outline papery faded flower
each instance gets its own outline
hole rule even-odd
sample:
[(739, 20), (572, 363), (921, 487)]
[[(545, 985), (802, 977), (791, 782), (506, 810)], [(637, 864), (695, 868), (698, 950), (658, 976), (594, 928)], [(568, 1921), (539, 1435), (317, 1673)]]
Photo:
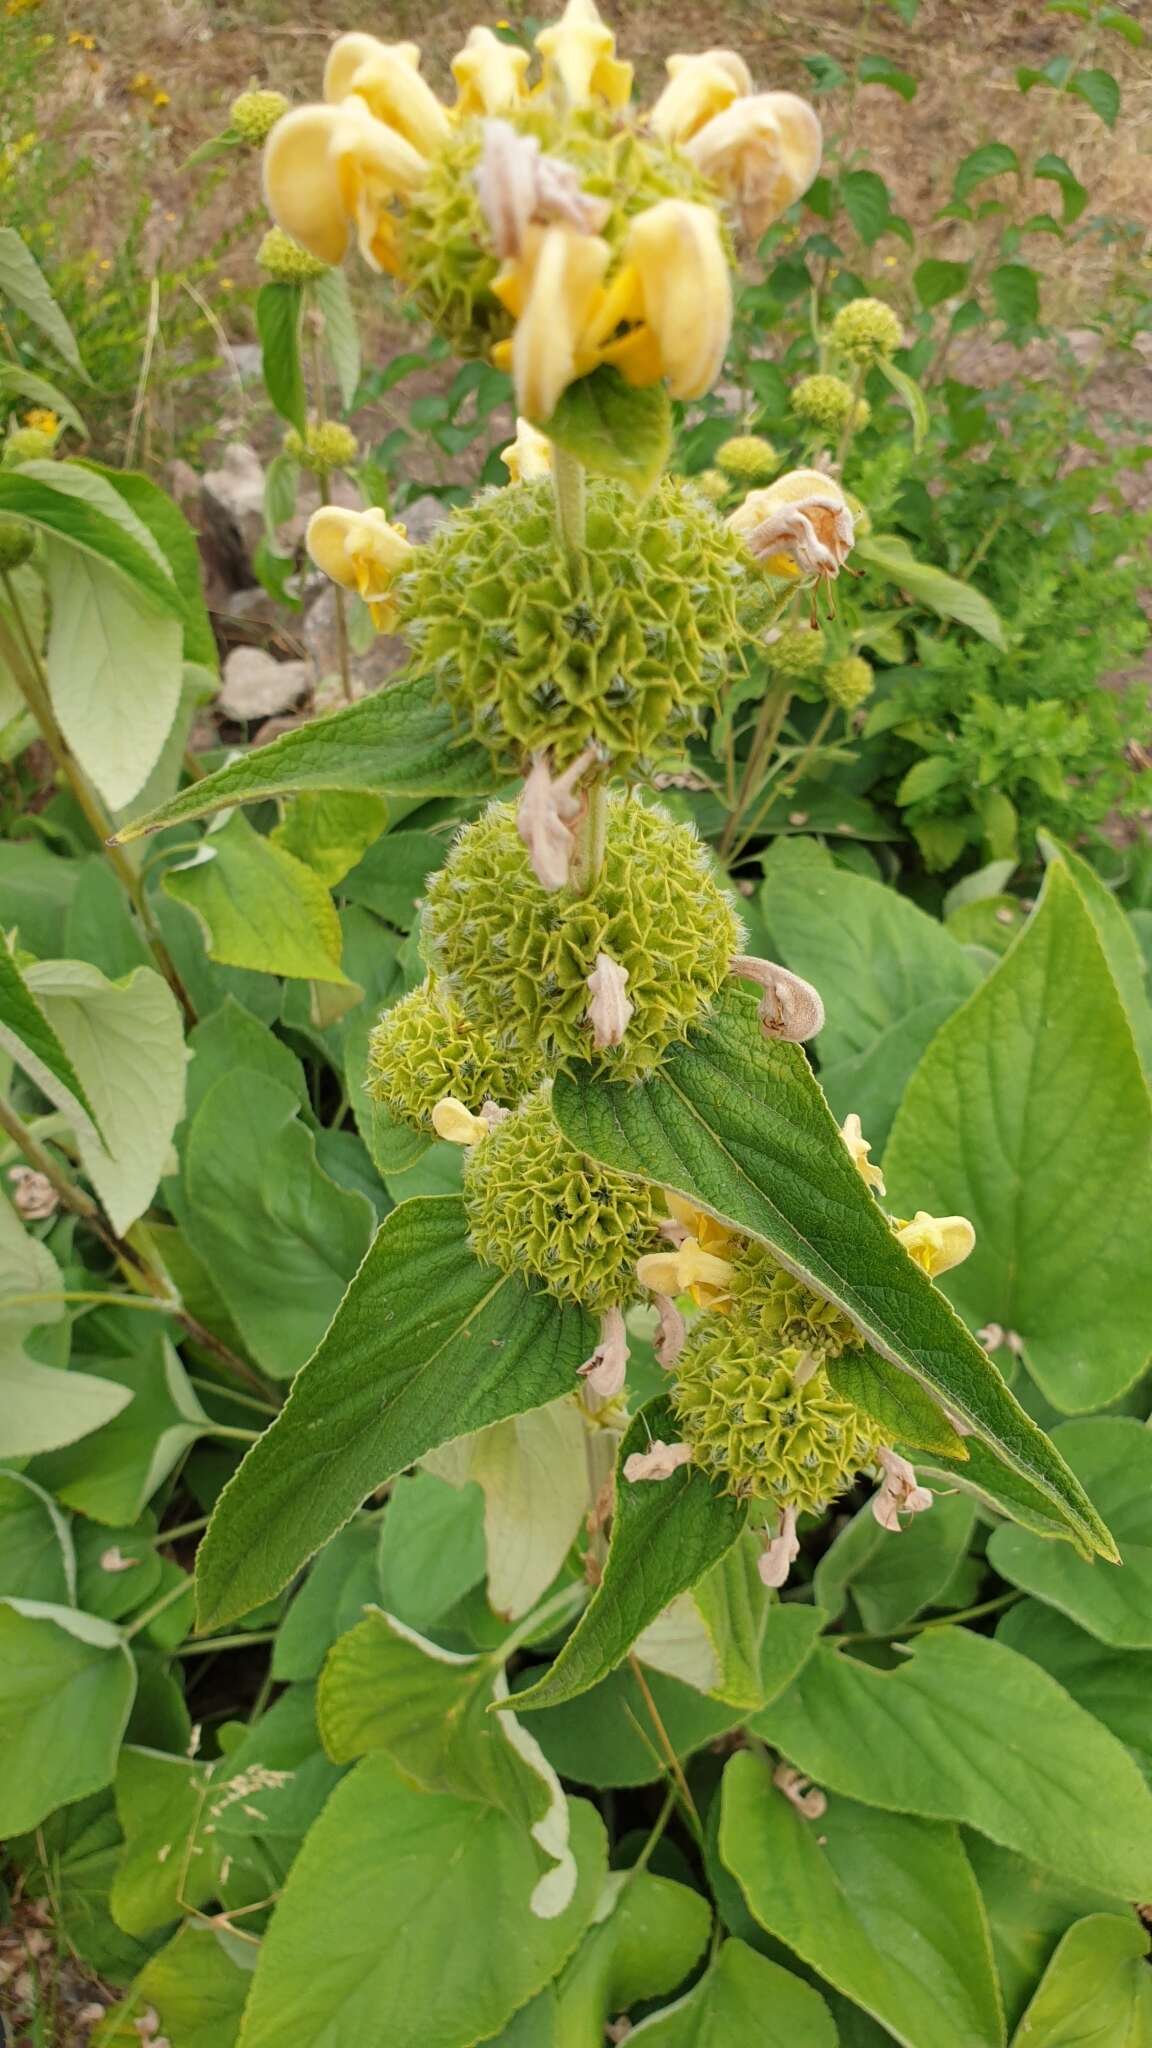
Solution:
[(526, 75), (531, 61), (528, 52), (504, 41), (483, 25), (471, 28), (464, 47), (452, 60), (451, 69), (458, 88), (457, 115), (497, 115), (520, 106), (527, 97)]
[(353, 94), (363, 100), (376, 118), (398, 132), (426, 157), (446, 141), (452, 129), (448, 114), (419, 72), (420, 50), (413, 42), (388, 44), (371, 35), (359, 32), (342, 35), (331, 48), (325, 69), (323, 91), (326, 102), (338, 104)]
[(814, 469), (792, 471), (764, 488), (751, 492), (728, 518), (728, 528), (742, 536), (751, 554), (771, 574), (804, 581), (836, 577), (855, 543), (855, 522), (843, 492), (836, 480)]
[(500, 451), (500, 459), (508, 470), (511, 484), (534, 481), (550, 474), (552, 466), (552, 443), (525, 419), (517, 417), (515, 440)]
[(390, 523), (379, 507), (361, 511), (326, 505), (312, 515), (306, 533), (306, 547), (314, 563), (339, 586), (356, 591), (368, 605), (377, 629), (386, 632), (396, 616), (390, 592), (396, 578), (408, 564), (414, 552), (402, 526)]
[(628, 1482), (661, 1481), (671, 1477), (676, 1470), (690, 1462), (691, 1450), (686, 1443), (667, 1444), (660, 1438), (651, 1442), (646, 1452), (631, 1453), (625, 1461), (622, 1474)]
[(764, 1035), (789, 1042), (802, 1043), (817, 1035), (824, 1025), (825, 1017), (823, 1002), (818, 992), (811, 984), (780, 965), (750, 956), (736, 955), (729, 968), (733, 976), (757, 982), (765, 990), (758, 1012)]
[(601, 228), (609, 210), (608, 203), (582, 191), (577, 171), (559, 159), (541, 154), (538, 137), (517, 131), (508, 121), (492, 119), (484, 123), (484, 149), (474, 182), (495, 253), (505, 262), (522, 256), (528, 224), (563, 223), (587, 235)]
[(559, 777), (553, 777), (547, 752), (537, 755), (523, 786), (517, 812), (517, 834), (528, 852), (533, 871), (542, 888), (552, 893), (566, 886), (576, 843), (571, 827), (583, 810), (583, 799), (576, 794), (576, 784), (599, 757), (596, 748), (586, 748)]
[(877, 1459), (883, 1474), (882, 1482), (871, 1502), (873, 1515), (881, 1527), (890, 1533), (901, 1533), (900, 1514), (914, 1515), (927, 1510), (933, 1505), (933, 1493), (918, 1483), (914, 1469), (908, 1461), (890, 1449), (880, 1448), (877, 1452)]
[(614, 1400), (622, 1391), (625, 1384), (629, 1350), (623, 1314), (618, 1307), (610, 1307), (601, 1313), (599, 1341), (591, 1356), (579, 1369), (579, 1374), (598, 1401)]
[(615, 58), (615, 37), (600, 15), (594, 0), (569, 0), (562, 18), (539, 33), (534, 41), (543, 61), (544, 88), (558, 92), (575, 108), (600, 100), (617, 109), (626, 105), (631, 92), (633, 67)]
[(897, 1238), (912, 1258), (932, 1277), (937, 1277), (963, 1262), (974, 1249), (976, 1238), (974, 1227), (969, 1220), (961, 1216), (938, 1218), (919, 1210), (913, 1219), (896, 1230)]
[(586, 1017), (592, 1028), (593, 1043), (597, 1050), (604, 1050), (622, 1043), (635, 1008), (627, 993), (628, 970), (606, 953), (598, 952), (593, 970), (585, 977), (590, 996)]
[(823, 135), (818, 117), (808, 102), (789, 92), (771, 92), (738, 98), (710, 120), (684, 144), (685, 151), (702, 173), (736, 204), (746, 236), (755, 241), (810, 187), (820, 168)]
[(853, 1112), (846, 1117), (841, 1127), (841, 1136), (856, 1168), (868, 1187), (882, 1197), (886, 1194), (886, 1186), (881, 1167), (870, 1160), (871, 1144), (863, 1136), (861, 1120), (858, 1114)]
[(779, 1589), (787, 1582), (792, 1565), (799, 1554), (800, 1546), (796, 1531), (797, 1513), (795, 1507), (783, 1507), (780, 1513), (777, 1533), (768, 1542), (758, 1561), (758, 1573), (763, 1584), (770, 1589)]
[(687, 1331), (685, 1321), (674, 1300), (670, 1296), (658, 1295), (655, 1303), (659, 1319), (658, 1328), (653, 1340), (653, 1350), (658, 1364), (666, 1370), (674, 1368), (686, 1341)]
[(21, 1165), (10, 1169), (8, 1175), (12, 1188), (13, 1205), (18, 1214), (27, 1221), (46, 1220), (55, 1214), (61, 1198), (47, 1176), (28, 1166)]
[(469, 1149), (488, 1136), (491, 1127), (489, 1119), (483, 1114), (474, 1116), (457, 1098), (446, 1096), (431, 1111), (431, 1120), (438, 1137)]
[(682, 146), (713, 117), (723, 112), (735, 99), (752, 92), (752, 78), (747, 66), (738, 54), (728, 49), (714, 49), (694, 54), (672, 54), (665, 61), (669, 81), (650, 111), (648, 122), (652, 131), (669, 144)]
[(325, 265), (339, 264), (346, 251), (349, 231), (354, 225), (363, 257), (376, 270), (396, 270), (396, 228), (388, 210), (395, 199), (413, 193), (424, 180), (426, 159), (400, 131), (375, 117), (364, 100), (353, 94), (336, 105), (307, 105), (285, 115), (272, 130), (265, 150), (263, 170), (266, 203), (278, 224), (309, 253)]
[(773, 1782), (805, 1820), (815, 1820), (823, 1817), (827, 1809), (827, 1797), (821, 1789), (813, 1785), (805, 1774), (782, 1760), (773, 1771)]

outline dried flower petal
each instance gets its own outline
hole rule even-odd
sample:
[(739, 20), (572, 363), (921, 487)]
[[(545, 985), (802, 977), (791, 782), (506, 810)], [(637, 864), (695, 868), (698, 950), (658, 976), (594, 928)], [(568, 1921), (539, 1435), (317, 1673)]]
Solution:
[(602, 225), (608, 210), (606, 203), (583, 192), (575, 169), (562, 161), (541, 155), (538, 137), (519, 132), (503, 119), (485, 121), (483, 154), (475, 176), (476, 189), (496, 254), (505, 262), (522, 256), (528, 224), (564, 223), (583, 234), (591, 234)]
[(758, 1561), (758, 1572), (762, 1582), (767, 1588), (778, 1589), (786, 1583), (793, 1563), (799, 1554), (800, 1546), (796, 1530), (797, 1513), (795, 1508), (787, 1507), (781, 1510), (777, 1534), (767, 1544)]
[(559, 777), (553, 779), (548, 752), (537, 754), (524, 784), (517, 813), (517, 832), (529, 855), (533, 871), (542, 888), (551, 893), (567, 885), (575, 843), (570, 826), (581, 814), (584, 800), (574, 792), (576, 783), (599, 758), (595, 748), (586, 748)]
[(654, 1353), (658, 1363), (666, 1370), (672, 1369), (677, 1362), (686, 1340), (686, 1324), (674, 1300), (668, 1295), (657, 1295), (656, 1302), (659, 1319), (659, 1326), (653, 1344)]
[(592, 1027), (593, 1043), (597, 1050), (605, 1050), (622, 1043), (635, 1008), (625, 991), (630, 972), (605, 952), (599, 952), (593, 969), (585, 979), (591, 998), (585, 1015)]
[(918, 1483), (914, 1469), (908, 1461), (890, 1449), (880, 1448), (876, 1454), (883, 1473), (882, 1483), (871, 1502), (873, 1515), (880, 1526), (890, 1533), (901, 1533), (900, 1513), (914, 1515), (930, 1508), (933, 1503), (933, 1493)]
[(703, 174), (735, 202), (745, 234), (755, 240), (806, 191), (819, 171), (822, 149), (821, 123), (810, 103), (788, 92), (772, 92), (737, 98), (702, 127), (683, 146)]
[(601, 1313), (599, 1342), (591, 1356), (579, 1369), (579, 1373), (598, 1400), (607, 1401), (616, 1398), (624, 1389), (629, 1352), (624, 1316), (618, 1307), (612, 1307)]
[(647, 1451), (631, 1453), (624, 1463), (623, 1476), (628, 1482), (661, 1481), (667, 1479), (680, 1467), (690, 1462), (691, 1450), (687, 1443), (679, 1442), (668, 1444), (659, 1438), (650, 1443)]
[(772, 1781), (805, 1819), (813, 1820), (821, 1818), (827, 1810), (827, 1797), (821, 1789), (812, 1785), (806, 1775), (791, 1765), (782, 1761), (775, 1767)]
[(824, 1007), (818, 992), (812, 985), (779, 964), (739, 954), (731, 962), (730, 971), (734, 976), (755, 981), (765, 990), (758, 1013), (765, 1035), (794, 1043), (802, 1043), (815, 1036), (823, 1027), (825, 1018)]

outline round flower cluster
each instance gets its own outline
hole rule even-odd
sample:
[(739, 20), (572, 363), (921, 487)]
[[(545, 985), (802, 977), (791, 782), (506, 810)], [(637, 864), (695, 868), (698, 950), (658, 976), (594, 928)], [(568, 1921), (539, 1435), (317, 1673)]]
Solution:
[(874, 673), (870, 664), (860, 656), (849, 655), (829, 662), (824, 669), (820, 679), (828, 700), (846, 711), (856, 710), (871, 695), (874, 687)]
[(866, 297), (851, 301), (839, 310), (831, 324), (829, 338), (836, 353), (852, 362), (866, 366), (882, 358), (890, 358), (902, 344), (903, 337), (899, 319), (891, 307), (876, 298)]
[(265, 233), (257, 252), (256, 263), (274, 282), (301, 283), (313, 280), (326, 274), (329, 267), (311, 255), (280, 228), (274, 226)]
[[(450, 991), (471, 1024), (494, 1037), (509, 1034), (523, 1053), (552, 1066), (569, 1059), (591, 1059), (619, 1078), (635, 1079), (652, 1068), (708, 1009), (740, 948), (741, 925), (728, 899), (713, 878), (707, 850), (693, 829), (628, 795), (607, 798), (604, 859), (594, 890), (586, 895), (546, 891), (537, 879), (517, 829), (515, 809), (496, 804), (461, 833), (443, 870), (429, 881), (422, 930), (430, 967)], [(623, 972), (630, 1015), (622, 1041), (596, 1051), (590, 1020), (590, 980), (604, 955)]]
[(32, 461), (50, 459), (55, 452), (56, 442), (55, 434), (34, 426), (17, 428), (8, 433), (0, 448), (0, 468), (15, 468)]
[(824, 634), (819, 628), (799, 623), (784, 626), (766, 648), (766, 656), (775, 677), (798, 688), (815, 680), (822, 670), (826, 649)]
[(490, 1034), (472, 1024), (448, 992), (427, 980), (384, 1012), (373, 1030), (369, 1048), (369, 1090), (394, 1119), (426, 1132), (431, 1131), (431, 1111), (444, 1096), (453, 1097), (475, 1112), (487, 1101), (511, 1107), (540, 1082), (540, 1069), (518, 1049), (508, 1031)]
[(743, 434), (730, 438), (720, 445), (715, 454), (716, 466), (726, 477), (745, 489), (769, 482), (780, 468), (780, 457), (774, 445), (766, 438), (752, 434)]
[(229, 125), (234, 134), (251, 146), (262, 146), (277, 122), (288, 112), (290, 103), (279, 91), (260, 89), (242, 93), (232, 103), (229, 113)]
[(349, 428), (339, 421), (326, 420), (308, 423), (304, 435), (291, 427), (285, 435), (283, 445), (285, 454), (313, 469), (322, 472), (339, 468), (349, 468), (356, 460), (359, 452), (356, 438)]
[(578, 1300), (593, 1310), (619, 1305), (635, 1294), (635, 1262), (659, 1243), (660, 1204), (651, 1188), (593, 1163), (567, 1142), (552, 1115), (550, 1086), (545, 1086), (511, 1113), (465, 1154), (464, 1199), (473, 1248), (479, 1258), (505, 1272), (534, 1275), (553, 1295)]
[(792, 391), (791, 400), (793, 410), (799, 419), (822, 434), (831, 435), (839, 433), (851, 418), (855, 430), (863, 429), (871, 415), (871, 407), (866, 399), (854, 397), (851, 387), (845, 380), (832, 375), (814, 374), (799, 381)]
[(666, 478), (638, 505), (623, 486), (604, 479), (588, 481), (586, 545), (578, 565), (567, 563), (558, 550), (551, 486), (546, 478), (484, 493), (415, 552), (395, 587), (399, 618), (424, 672), (432, 676), (465, 725), (511, 769), (528, 754), (550, 746), (560, 768), (593, 743), (625, 773), (655, 752), (682, 745), (716, 703), (734, 665), (738, 670), (770, 603), (768, 588), (744, 549), (686, 480)]
[(33, 528), (25, 521), (16, 517), (5, 515), (0, 517), (0, 570), (11, 571), (21, 567), (30, 557), (35, 547), (35, 536)]

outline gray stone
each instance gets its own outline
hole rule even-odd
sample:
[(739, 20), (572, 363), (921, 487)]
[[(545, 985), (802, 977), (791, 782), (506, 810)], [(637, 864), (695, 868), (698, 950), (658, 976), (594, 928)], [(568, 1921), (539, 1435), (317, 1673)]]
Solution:
[(398, 522), (404, 525), (409, 540), (414, 544), (425, 543), (450, 516), (450, 508), (434, 495), (425, 493), (404, 506), (397, 516)]
[(231, 650), (225, 660), (222, 685), (217, 701), (217, 709), (230, 718), (244, 722), (257, 718), (264, 719), (287, 711), (309, 692), (311, 681), (310, 664), (303, 660), (277, 661), (261, 648), (241, 646)]
[(203, 475), (200, 496), (203, 529), (217, 559), (231, 572), (230, 581), (237, 586), (252, 583), (251, 559), (264, 533), (264, 470), (256, 451), (244, 442), (232, 442), (225, 448), (219, 467)]

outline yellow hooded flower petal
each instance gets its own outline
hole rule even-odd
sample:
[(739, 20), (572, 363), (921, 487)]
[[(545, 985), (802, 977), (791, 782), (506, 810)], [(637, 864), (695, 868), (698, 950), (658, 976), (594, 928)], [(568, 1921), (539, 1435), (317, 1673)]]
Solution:
[(527, 96), (526, 75), (531, 60), (528, 52), (503, 41), (485, 26), (476, 26), (471, 29), (465, 46), (452, 61), (451, 69), (458, 88), (457, 114), (497, 116), (517, 108)]
[(863, 1137), (861, 1118), (854, 1111), (846, 1117), (841, 1127), (841, 1136), (856, 1168), (868, 1187), (875, 1190), (878, 1195), (884, 1196), (886, 1192), (884, 1176), (880, 1166), (870, 1159), (871, 1143)]
[(337, 106), (317, 105), (296, 109), (280, 119), (270, 136), (264, 154), (264, 188), (267, 204), (277, 223), (316, 259), (330, 266), (340, 262), (346, 250), (349, 224), (355, 223), (365, 258), (376, 268), (389, 267), (394, 234), (386, 209), (395, 195), (410, 193), (423, 182), (426, 160), (400, 134), (374, 117), (362, 99), (352, 95)]
[(961, 1216), (936, 1218), (920, 1210), (913, 1220), (897, 1230), (897, 1236), (911, 1257), (933, 1277), (941, 1275), (964, 1261), (974, 1249), (976, 1238), (974, 1227), (969, 1220)]
[(374, 116), (394, 129), (424, 155), (431, 155), (451, 133), (448, 114), (419, 72), (420, 51), (413, 43), (387, 44), (370, 35), (355, 33), (340, 37), (330, 52), (325, 71), (324, 96), (328, 102), (340, 103), (352, 95), (362, 98)]
[(489, 1126), (483, 1117), (473, 1115), (457, 1098), (447, 1096), (436, 1103), (431, 1112), (431, 1121), (439, 1137), (457, 1145), (470, 1148), (488, 1135)]
[(572, 106), (581, 107), (598, 97), (614, 108), (623, 107), (631, 96), (632, 66), (615, 58), (615, 37), (602, 19), (594, 0), (569, 0), (561, 20), (538, 33), (534, 43), (543, 60), (545, 88), (558, 86)]
[(528, 229), (523, 260), (518, 268), (528, 279), (511, 351), (519, 411), (530, 419), (549, 419), (565, 387), (593, 363), (581, 360), (578, 351), (599, 298), (611, 251), (604, 240), (561, 225)]
[(324, 506), (311, 516), (306, 535), (306, 547), (314, 563), (336, 583), (359, 594), (369, 604), (383, 603), (388, 597), (395, 577), (407, 566), (415, 550), (401, 527), (390, 523), (380, 508), (357, 511), (335, 506)]
[(654, 335), (672, 396), (681, 399), (698, 398), (710, 389), (720, 371), (728, 345), (732, 316), (731, 280), (716, 215), (706, 206), (669, 198), (644, 211), (633, 219), (625, 248), (626, 261), (636, 268), (645, 322)]
[(819, 170), (822, 150), (822, 128), (813, 107), (796, 95), (777, 91), (737, 99), (692, 136), (684, 146), (699, 170), (736, 203), (746, 233), (755, 240), (809, 188)]
[(552, 466), (552, 443), (525, 419), (517, 417), (515, 440), (500, 451), (500, 459), (508, 470), (510, 481), (514, 484), (535, 480), (550, 474)]
[(752, 78), (742, 58), (731, 50), (717, 49), (697, 54), (673, 54), (665, 60), (669, 81), (648, 115), (650, 129), (668, 144), (682, 145), (712, 118), (726, 109), (735, 99), (752, 93)]

